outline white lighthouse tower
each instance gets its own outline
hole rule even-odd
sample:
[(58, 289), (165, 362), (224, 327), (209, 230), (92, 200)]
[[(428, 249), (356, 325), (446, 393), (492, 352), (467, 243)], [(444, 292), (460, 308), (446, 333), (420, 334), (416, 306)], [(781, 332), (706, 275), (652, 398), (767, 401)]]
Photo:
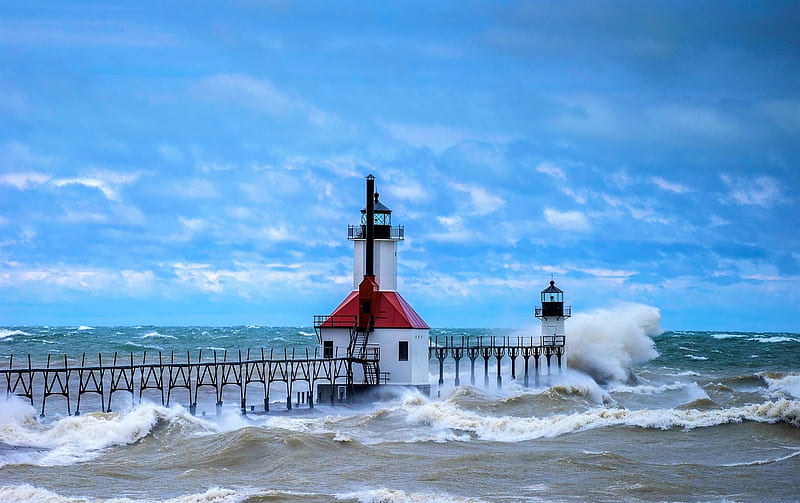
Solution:
[(555, 281), (551, 280), (549, 286), (541, 292), (541, 305), (535, 308), (535, 316), (541, 320), (541, 341), (542, 355), (546, 357), (548, 374), (550, 373), (551, 357), (556, 355), (559, 370), (561, 370), (562, 359), (565, 353), (565, 320), (571, 316), (571, 306), (564, 306), (564, 294), (562, 290), (555, 286)]
[[(429, 327), (397, 290), (397, 244), (404, 239), (404, 227), (392, 225), (392, 211), (382, 203), (374, 189), (374, 177), (370, 174), (366, 179), (366, 205), (361, 211), (361, 224), (348, 226), (348, 239), (354, 242), (353, 290), (329, 316), (317, 317), (315, 324), (324, 355), (337, 358), (346, 355), (352, 359), (352, 381), (345, 390), (339, 388), (335, 394), (341, 399), (343, 391), (353, 393), (389, 387), (415, 387), (426, 393), (430, 391), (428, 364)], [(320, 383), (317, 396), (325, 396), (330, 390)]]

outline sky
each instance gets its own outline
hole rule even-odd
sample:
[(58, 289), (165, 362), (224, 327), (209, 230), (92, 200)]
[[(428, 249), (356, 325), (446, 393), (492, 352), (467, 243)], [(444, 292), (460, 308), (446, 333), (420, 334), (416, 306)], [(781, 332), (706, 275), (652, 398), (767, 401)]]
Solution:
[(659, 307), (665, 330), (800, 331), (800, 29), (800, 3), (767, 1), (317, 2), (265, 1), (65, 2), (0, 2), (0, 325), (311, 325), (313, 315), (330, 313), (352, 288), (352, 243), (347, 240), (347, 225), (358, 223), (366, 174), (376, 175), (376, 188), (407, 236), (398, 252), (400, 292), (432, 327), (532, 327), (539, 294), (553, 277), (575, 314), (634, 302)]

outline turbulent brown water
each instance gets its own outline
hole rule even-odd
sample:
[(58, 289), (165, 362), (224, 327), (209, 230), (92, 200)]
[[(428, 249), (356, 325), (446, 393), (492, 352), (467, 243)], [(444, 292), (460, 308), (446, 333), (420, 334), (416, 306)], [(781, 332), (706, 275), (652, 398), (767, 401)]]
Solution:
[[(581, 364), (533, 390), (505, 378), (502, 389), (453, 385), (452, 367), (446, 369), (447, 385), (439, 391), (432, 373), (433, 398), (405, 390), (392, 400), (345, 407), (320, 404), (316, 408), (241, 417), (232, 401), (219, 418), (206, 406), (207, 416), (193, 416), (178, 404), (168, 409), (148, 402), (111, 413), (86, 413), (78, 417), (58, 415), (58, 400), (43, 420), (26, 401), (15, 397), (0, 401), (0, 501), (85, 502), (132, 501), (210, 502), (323, 501), (372, 502), (443, 501), (800, 501), (800, 336), (795, 334), (680, 332), (651, 333), (653, 328), (635, 316), (628, 316), (622, 326), (583, 332), (579, 320), (569, 341), (572, 361)], [(245, 347), (263, 344), (296, 345), (314, 340), (301, 329), (121, 327), (85, 329), (11, 327), (0, 331), (2, 354), (51, 351), (58, 343), (80, 348), (81, 341), (112, 352), (120, 345), (145, 344), (194, 349), (200, 346)], [(433, 335), (484, 334), (490, 331), (438, 330)], [(604, 341), (604, 353), (592, 360), (598, 341)], [(462, 382), (469, 382), (469, 370), (462, 367)]]

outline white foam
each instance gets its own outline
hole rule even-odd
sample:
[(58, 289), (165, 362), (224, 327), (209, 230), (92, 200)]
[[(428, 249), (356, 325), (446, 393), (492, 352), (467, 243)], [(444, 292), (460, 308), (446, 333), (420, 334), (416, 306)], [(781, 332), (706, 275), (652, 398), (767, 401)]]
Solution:
[(75, 497), (63, 496), (49, 490), (27, 484), (19, 485), (0, 486), (0, 501), (11, 503), (21, 502), (32, 503), (238, 503), (255, 497), (278, 498), (284, 495), (308, 495), (308, 493), (285, 492), (279, 491), (258, 491), (251, 489), (242, 489), (238, 490), (216, 487), (212, 487), (201, 493), (189, 494), (167, 499), (136, 499), (113, 497), (115, 498), (93, 498), (82, 496)]
[(790, 337), (780, 336), (774, 336), (770, 337), (763, 337), (753, 338), (749, 340), (756, 341), (762, 343), (773, 343), (796, 342), (800, 342), (800, 339)]
[(457, 496), (446, 494), (422, 493), (413, 492), (407, 493), (401, 490), (384, 488), (370, 489), (347, 493), (334, 494), (336, 499), (344, 500), (353, 499), (357, 500), (361, 503), (424, 503), (428, 502), (435, 503), (480, 503), (484, 501), (473, 497)]
[(162, 334), (156, 331), (151, 331), (141, 337), (142, 339), (149, 338), (158, 338), (177, 339), (177, 337), (170, 335), (166, 334)]
[(668, 429), (675, 427), (691, 429), (735, 422), (750, 421), (773, 423), (781, 421), (800, 427), (800, 401), (782, 399), (754, 405), (714, 410), (699, 410), (655, 409), (633, 410), (614, 408), (599, 408), (573, 414), (544, 417), (487, 416), (464, 410), (449, 402), (427, 402), (409, 411), (408, 420), (413, 423), (430, 425), (436, 428), (445, 428), (473, 433), (483, 440), (505, 442), (515, 442), (541, 438), (551, 438), (579, 431), (618, 426), (632, 426), (645, 428)]
[(4, 339), (9, 337), (18, 336), (25, 336), (32, 335), (28, 333), (20, 330), (14, 330), (0, 329), (0, 339)]
[(629, 379), (632, 367), (658, 356), (654, 343), (649, 336), (660, 333), (660, 311), (655, 307), (639, 304), (627, 304), (614, 308), (576, 314), (570, 322), (567, 337), (567, 356), (569, 366), (582, 370), (597, 380), (622, 382)]
[(715, 334), (711, 334), (711, 338), (712, 337), (716, 339), (722, 339), (739, 338), (746, 337), (746, 334), (735, 334), (721, 333), (717, 333)]
[(693, 360), (702, 361), (708, 360), (708, 358), (704, 356), (700, 356), (689, 354), (686, 355), (686, 357)]
[[(119, 413), (91, 413), (79, 416), (64, 417), (51, 424), (42, 424), (37, 421), (34, 409), (27, 403), (16, 397), (0, 400), (0, 442), (15, 446), (38, 448), (42, 449), (33, 463), (42, 466), (67, 465), (95, 458), (106, 448), (114, 446), (132, 444), (147, 436), (161, 420), (173, 423), (182, 422), (192, 424), (200, 429), (210, 430), (215, 428), (212, 424), (191, 416), (182, 407), (167, 408), (145, 403), (133, 409)], [(6, 464), (14, 460), (5, 459), (0, 461)]]
[(94, 327), (81, 325), (82, 326), (79, 326), (77, 330), (82, 331), (94, 330)]
[(762, 376), (768, 385), (768, 388), (771, 392), (784, 394), (794, 398), (800, 398), (800, 375), (793, 374), (778, 378), (772, 378), (766, 375)]
[(317, 335), (314, 333), (306, 332), (302, 331), (298, 331), (298, 335), (308, 336), (312, 336)]
[(660, 394), (669, 391), (674, 391), (686, 388), (689, 384), (676, 381), (670, 384), (664, 384), (659, 386), (655, 386), (647, 384), (633, 386), (623, 385), (619, 385), (612, 388), (609, 392), (616, 393), (628, 393), (642, 395), (649, 395)]
[(764, 459), (756, 460), (748, 462), (724, 464), (720, 466), (728, 467), (751, 466), (757, 466), (775, 463), (782, 461), (787, 460), (800, 455), (800, 451), (797, 451), (790, 454), (781, 457)]

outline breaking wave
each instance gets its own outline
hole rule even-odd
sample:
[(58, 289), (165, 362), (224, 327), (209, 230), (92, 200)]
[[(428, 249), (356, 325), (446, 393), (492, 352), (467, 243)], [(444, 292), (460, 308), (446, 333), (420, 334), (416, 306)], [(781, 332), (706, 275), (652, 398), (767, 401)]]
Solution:
[[(42, 424), (38, 422), (34, 408), (14, 396), (7, 399), (0, 399), (0, 442), (9, 446), (39, 450), (28, 452), (26, 462), (42, 466), (67, 465), (95, 458), (106, 448), (135, 443), (146, 437), (160, 424), (191, 424), (202, 431), (215, 429), (212, 424), (192, 416), (182, 408), (177, 407), (169, 409), (151, 404), (143, 404), (122, 413), (91, 413), (79, 416), (64, 417), (51, 424)], [(15, 460), (0, 455), (0, 467)]]
[(266, 498), (280, 500), (293, 495), (304, 495), (308, 493), (300, 493), (277, 491), (258, 491), (250, 489), (235, 490), (217, 487), (212, 487), (201, 493), (190, 494), (164, 499), (136, 499), (115, 497), (111, 498), (92, 498), (83, 496), (77, 497), (64, 496), (46, 489), (33, 486), (29, 484), (0, 486), (0, 501), (11, 503), (19, 502), (34, 503), (183, 503), (238, 503), (253, 499), (259, 499)]
[(473, 434), (484, 441), (515, 442), (543, 438), (550, 438), (576, 432), (600, 428), (622, 426), (665, 430), (675, 427), (691, 429), (748, 421), (767, 423), (783, 422), (800, 428), (800, 401), (783, 399), (754, 405), (712, 410), (698, 410), (656, 409), (634, 410), (615, 408), (600, 408), (572, 414), (541, 417), (487, 416), (463, 410), (448, 402), (426, 402), (408, 413), (408, 421)]
[(457, 496), (442, 494), (412, 492), (408, 493), (401, 490), (382, 488), (346, 493), (335, 494), (336, 499), (343, 500), (356, 500), (360, 503), (425, 503), (429, 502), (434, 503), (480, 503), (486, 500), (471, 497)]
[(567, 356), (569, 365), (588, 374), (599, 382), (624, 382), (630, 379), (634, 366), (659, 356), (650, 335), (660, 334), (660, 311), (655, 307), (639, 304), (626, 304), (613, 309), (604, 309), (586, 313), (578, 313), (570, 322)]

